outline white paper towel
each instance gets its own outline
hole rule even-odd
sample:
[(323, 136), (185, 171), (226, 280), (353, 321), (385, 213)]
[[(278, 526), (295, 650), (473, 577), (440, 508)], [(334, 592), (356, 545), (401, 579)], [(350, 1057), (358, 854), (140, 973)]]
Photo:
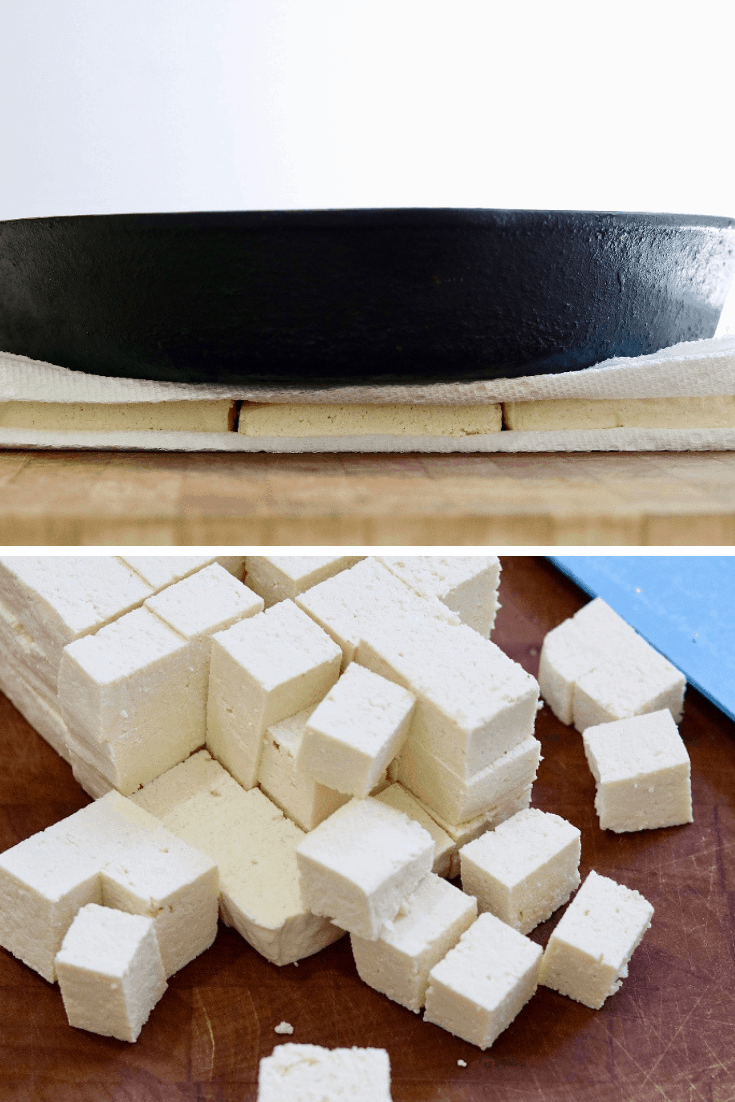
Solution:
[[(96, 376), (0, 352), (0, 401), (30, 401), (102, 403), (150, 402), (222, 398), (277, 402), (461, 404), (513, 400), (583, 398), (699, 397), (735, 393), (735, 335), (679, 344), (644, 357), (612, 359), (587, 369), (549, 375), (466, 383), (326, 389), (268, 389), (202, 384), (179, 384)], [(440, 452), (565, 450), (732, 450), (735, 446), (735, 430), (610, 429), (549, 432), (508, 432), (459, 438), (360, 436), (297, 438), (250, 438), (231, 433), (139, 432), (51, 432), (0, 428), (0, 447), (72, 448), (318, 452), (323, 451), (407, 451)]]

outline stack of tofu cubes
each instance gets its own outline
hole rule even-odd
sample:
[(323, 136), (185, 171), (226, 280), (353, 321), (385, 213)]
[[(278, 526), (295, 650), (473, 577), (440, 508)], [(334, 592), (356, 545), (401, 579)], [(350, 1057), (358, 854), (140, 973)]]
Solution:
[[(169, 976), (214, 940), (217, 914), (269, 960), (281, 966), (315, 953), (349, 931), (358, 972), (373, 987), (483, 1048), (490, 1044), (537, 988), (541, 951), (525, 934), (571, 895), (579, 882), (579, 831), (563, 820), (528, 807), (541, 753), (534, 733), (539, 684), (489, 640), (497, 608), (499, 564), (495, 557), (250, 557), (241, 560), (44, 558), (0, 560), (0, 647), (8, 659), (1, 688), (66, 759), (95, 803), (0, 856), (0, 942), (50, 980), (59, 979), (71, 1022), (134, 1040)], [(526, 879), (531, 896), (492, 885), (493, 845), (534, 851)], [(461, 873), (466, 892), (445, 881)], [(112, 929), (125, 959), (109, 948)]]

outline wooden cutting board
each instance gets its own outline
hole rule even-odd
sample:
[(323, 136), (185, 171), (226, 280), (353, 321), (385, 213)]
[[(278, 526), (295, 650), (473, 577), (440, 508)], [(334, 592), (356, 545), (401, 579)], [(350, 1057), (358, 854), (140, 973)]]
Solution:
[[(735, 1091), (735, 925), (732, 856), (735, 851), (735, 725), (694, 691), (689, 691), (681, 730), (692, 759), (695, 820), (692, 825), (619, 836), (599, 830), (593, 807), (594, 787), (578, 733), (557, 721), (545, 707), (536, 723), (544, 758), (534, 790), (533, 806), (562, 814), (582, 829), (582, 875), (592, 868), (642, 892), (656, 908), (653, 923), (633, 958), (623, 988), (596, 1012), (543, 987), (486, 1053), (444, 1032), (363, 985), (356, 974), (346, 938), (313, 958), (279, 969), (259, 957), (237, 934), (222, 928), (213, 947), (171, 979), (170, 986), (134, 1046), (69, 1028), (58, 990), (0, 949), (0, 1098), (36, 1102), (255, 1102), (258, 1061), (284, 1039), (330, 1046), (373, 1045), (387, 1048), (391, 1057), (394, 1102), (635, 1102), (727, 1102)], [(0, 776), (0, 848), (4, 849), (87, 803), (68, 768), (1, 697), (0, 745), (5, 766)], [(533, 674), (544, 633), (578, 609), (587, 598), (546, 561), (520, 558), (504, 560), (501, 610), (494, 639)], [(534, 940), (545, 944), (557, 916), (533, 931)], [(273, 1028), (285, 1019), (294, 1026), (293, 1038), (278, 1036)]]
[(0, 451), (0, 545), (132, 545), (371, 546), (391, 544), (420, 546), (603, 545), (732, 545), (735, 541), (735, 453), (594, 453), (478, 455), (255, 455), (5, 451)]

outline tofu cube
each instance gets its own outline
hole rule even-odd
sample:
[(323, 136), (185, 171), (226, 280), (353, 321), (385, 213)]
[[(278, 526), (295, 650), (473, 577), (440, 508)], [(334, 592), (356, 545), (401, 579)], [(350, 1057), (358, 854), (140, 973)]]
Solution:
[(416, 797), (399, 783), (393, 782), (373, 797), (403, 813), (420, 824), (431, 836), (435, 845), (435, 854), (432, 870), (437, 876), (446, 877), (452, 875), (452, 861), (457, 851), (457, 845), (445, 830), (434, 820), (429, 812)]
[(464, 846), (459, 855), (463, 890), (477, 897), (480, 912), (489, 911), (521, 933), (527, 934), (569, 899), (580, 883), (579, 868), (581, 849), (580, 830), (557, 815), (530, 808), (518, 813)]
[(355, 659), (356, 648), (367, 629), (385, 622), (401, 611), (416, 632), (418, 623), (426, 619), (437, 619), (445, 623), (458, 624), (460, 618), (434, 597), (422, 597), (374, 558), (368, 558), (307, 590), (296, 598), (296, 603), (327, 631), (343, 650), (343, 669)]
[(591, 871), (552, 933), (545, 950), (541, 967), (540, 983), (594, 1009), (599, 1009), (608, 997), (618, 990), (627, 974), (628, 962), (650, 924), (654, 909), (641, 894), (595, 872)]
[(463, 780), (467, 781), (533, 734), (538, 698), (538, 683), (494, 644), (463, 624), (455, 625), (428, 618), (419, 625), (399, 609), (378, 623), (366, 626), (355, 656), (360, 664), (414, 692), (418, 700), (406, 746), (419, 744)]
[(660, 828), (692, 822), (692, 805), (689, 755), (670, 712), (665, 710), (588, 728), (583, 734), (585, 754), (597, 785), (595, 804), (601, 828), (620, 832)]
[(562, 722), (575, 725), (580, 732), (592, 725), (668, 708), (677, 723), (682, 716), (685, 677), (600, 599), (596, 598), (545, 636), (540, 658), (539, 681), (543, 697)]
[(369, 940), (379, 937), (385, 923), (394, 919), (402, 904), (432, 867), (434, 856), (434, 843), (429, 833), (414, 820), (370, 796), (364, 800), (353, 799), (305, 836), (296, 850), (302, 894), (306, 905), (314, 914), (327, 916), (343, 929)]
[(358, 973), (363, 981), (396, 1002), (418, 1013), (424, 1004), (430, 970), (456, 943), (477, 917), (477, 905), (474, 899), (434, 874), (429, 874), (421, 882), (405, 903), (392, 923), (387, 925), (380, 937), (372, 942), (352, 934), (351, 945)]
[(483, 1049), (490, 1047), (500, 1033), (507, 1028), (537, 989), (542, 951), (540, 947), (490, 913), (485, 913), (461, 936), (457, 944), (430, 972), (424, 1019)]
[(504, 801), (508, 796), (529, 788), (535, 780), (541, 756), (541, 743), (530, 735), (466, 781), (412, 738), (408, 741), (398, 759), (396, 773), (398, 780), (448, 822), (458, 825), (483, 814)]
[(144, 787), (134, 798), (135, 803), (158, 816), (167, 828), (184, 841), (198, 846), (216, 862), (219, 869), (220, 912), (224, 921), (235, 928), (262, 956), (281, 966), (312, 954), (341, 937), (343, 932), (325, 918), (312, 915), (302, 901), (295, 850), (305, 835), (258, 789), (246, 791), (204, 750)]
[(391, 1102), (390, 1083), (390, 1067), (388, 1053), (383, 1049), (372, 1048), (328, 1049), (313, 1045), (289, 1043), (277, 1046), (269, 1057), (262, 1058), (259, 1065), (258, 1094), (257, 1102), (341, 1102), (348, 1099), (352, 1102)]
[(216, 562), (240, 581), (244, 571), (244, 556), (134, 556), (117, 556), (121, 560), (145, 580), (156, 592), (191, 575), (197, 571)]
[(407, 735), (415, 703), (414, 695), (402, 687), (356, 664), (352, 663), (312, 713), (304, 729), (298, 756), (298, 766), (320, 783), (339, 792), (363, 798), (367, 797), (400, 749)]
[(314, 710), (313, 706), (268, 727), (264, 739), (258, 775), (258, 786), (274, 802), (299, 826), (306, 831), (311, 830), (349, 800), (349, 796), (319, 783), (298, 765), (299, 752), (306, 723)]
[(478, 632), (486, 638), (490, 636), (498, 608), (498, 590), (500, 563), (497, 556), (377, 556), (378, 560), (420, 595), (435, 597), (458, 615), (461, 621)]
[(210, 670), (207, 722), (207, 748), (245, 788), (252, 788), (257, 782), (264, 735), (268, 727), (313, 705), (327, 693), (339, 676), (341, 651), (329, 636), (290, 600), (284, 600), (262, 613), (242, 621), (214, 637)]
[(188, 756), (203, 743), (201, 696), (203, 687), (189, 643), (145, 607), (125, 615), (92, 635), (73, 642), (64, 651), (59, 674), (59, 705), (68, 728), (68, 744), (75, 753), (96, 768), (116, 788), (126, 795)]
[(67, 932), (56, 959), (56, 970), (69, 1025), (130, 1042), (136, 1041), (153, 1008), (166, 990), (167, 985), (153, 919), (91, 904), (80, 910)]
[(263, 598), (267, 607), (285, 599), (293, 599), (306, 590), (352, 566), (360, 560), (363, 556), (245, 556), (246, 579), (248, 586)]

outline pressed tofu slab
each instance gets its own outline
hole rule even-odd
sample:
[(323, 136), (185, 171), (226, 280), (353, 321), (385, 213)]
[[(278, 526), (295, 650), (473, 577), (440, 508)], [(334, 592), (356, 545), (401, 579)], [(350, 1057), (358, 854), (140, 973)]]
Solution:
[(252, 436), (322, 436), (335, 435), (466, 436), (502, 431), (501, 405), (491, 404), (438, 406), (395, 404), (273, 404), (243, 403), (240, 411), (238, 432)]
[(125, 403), (58, 403), (54, 402), (14, 401), (0, 403), (0, 426), (11, 428), (66, 431), (175, 431), (198, 432), (229, 432), (235, 429), (236, 407), (234, 401), (215, 399)]

